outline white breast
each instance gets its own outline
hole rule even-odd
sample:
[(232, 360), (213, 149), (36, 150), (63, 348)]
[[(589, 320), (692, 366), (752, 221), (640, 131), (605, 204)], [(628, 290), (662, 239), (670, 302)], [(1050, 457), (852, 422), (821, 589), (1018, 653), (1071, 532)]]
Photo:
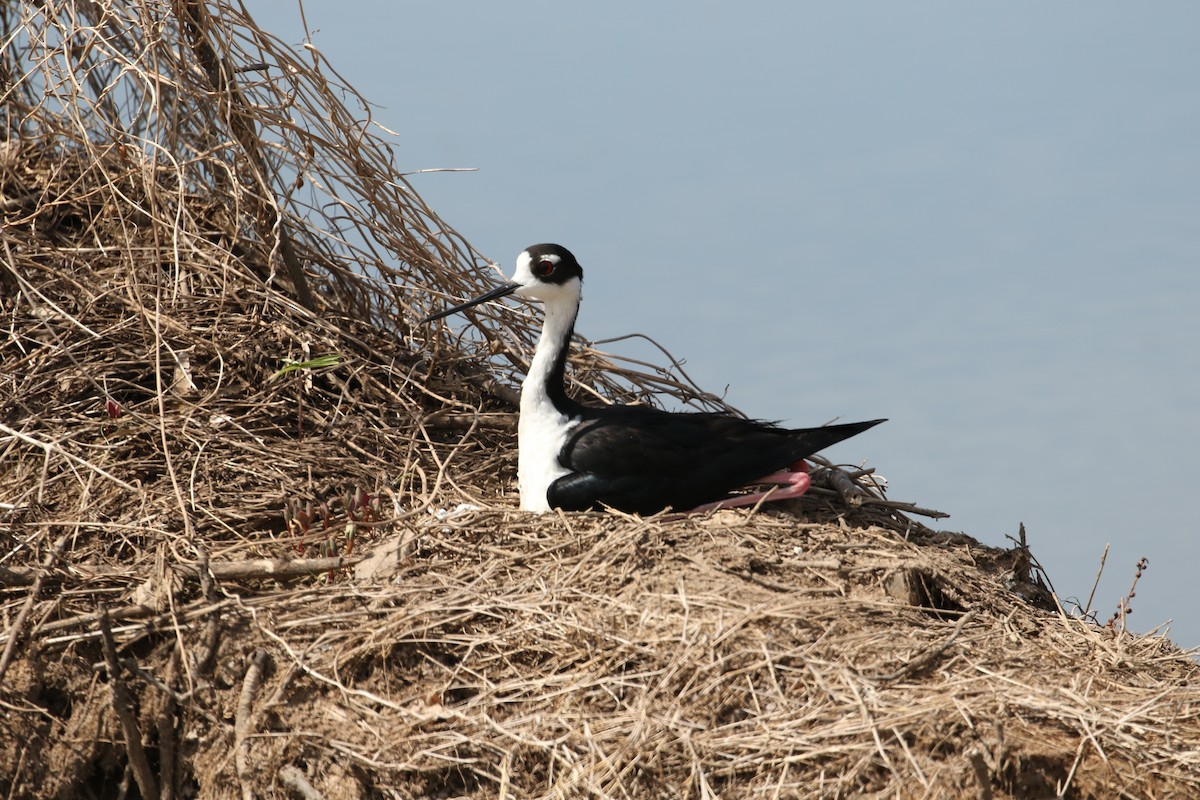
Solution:
[(555, 407), (549, 396), (549, 383), (556, 378), (553, 371), (558, 358), (568, 346), (581, 295), (581, 280), (575, 277), (561, 285), (541, 283), (530, 272), (531, 256), (524, 251), (518, 259), (514, 280), (523, 286), (515, 292), (521, 296), (542, 301), (545, 305), (545, 319), (542, 331), (521, 390), (518, 436), (519, 455), (518, 474), (522, 510), (543, 514), (551, 509), (546, 492), (555, 480), (569, 473), (559, 462), (558, 457), (573, 428), (579, 423), (579, 419), (570, 417)]
[(518, 431), (519, 456), (518, 475), (522, 510), (543, 513), (550, 510), (547, 493), (549, 487), (555, 480), (569, 473), (557, 460), (572, 428), (578, 424), (578, 420), (569, 418), (559, 412), (544, 394), (539, 397), (523, 391)]

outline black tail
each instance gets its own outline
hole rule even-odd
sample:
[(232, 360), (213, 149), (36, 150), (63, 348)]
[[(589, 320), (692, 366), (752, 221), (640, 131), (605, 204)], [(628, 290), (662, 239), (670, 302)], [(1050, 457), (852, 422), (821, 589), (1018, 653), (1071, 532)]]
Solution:
[(793, 430), (791, 439), (794, 444), (794, 460), (798, 460), (817, 453), (825, 448), (863, 432), (888, 420), (885, 419), (870, 420), (872, 421), (831, 425), (814, 428)]

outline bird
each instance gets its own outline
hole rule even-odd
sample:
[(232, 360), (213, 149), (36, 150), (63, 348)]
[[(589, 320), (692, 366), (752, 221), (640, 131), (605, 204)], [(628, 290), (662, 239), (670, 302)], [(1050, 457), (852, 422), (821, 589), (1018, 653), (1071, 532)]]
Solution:
[[(723, 412), (669, 411), (646, 405), (585, 405), (567, 395), (564, 380), (568, 350), (582, 298), (583, 270), (575, 256), (561, 244), (545, 243), (529, 246), (518, 255), (512, 280), (484, 294), (426, 317), (423, 325), (491, 300), (512, 295), (544, 304), (544, 324), (520, 392), (518, 431), (518, 481), (521, 509), (531, 512), (599, 510), (605, 507), (648, 516), (664, 511), (696, 513), (800, 496), (810, 487), (804, 459), (831, 445), (862, 432), (886, 420), (792, 429)], [(734, 495), (737, 490), (772, 483), (770, 490)]]

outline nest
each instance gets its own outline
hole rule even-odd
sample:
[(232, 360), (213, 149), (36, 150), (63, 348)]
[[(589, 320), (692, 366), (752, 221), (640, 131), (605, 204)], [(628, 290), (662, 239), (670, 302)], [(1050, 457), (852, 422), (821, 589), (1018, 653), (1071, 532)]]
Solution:
[[(882, 499), (868, 471), (825, 469), (825, 486), (786, 508), (675, 518), (593, 513), (534, 516), (515, 510), (515, 392), (539, 319), (522, 309), (473, 308), (463, 329), (410, 327), (433, 308), (493, 286), (496, 271), (412, 191), (369, 107), (310, 46), (293, 50), (257, 27), (241, 7), (180, 1), (12, 4), (0, 8), (6, 39), (0, 59), (4, 140), (0, 145), (0, 545), (0, 790), (6, 797), (838, 797), (1194, 796), (1200, 786), (1200, 696), (1195, 663), (1168, 641), (1064, 612), (1041, 583), (1027, 549), (989, 550), (966, 536), (937, 534), (910, 518), (923, 509)], [(662, 366), (620, 359), (579, 340), (572, 355), (571, 390), (597, 402), (670, 402), (733, 412), (692, 383), (666, 352)]]

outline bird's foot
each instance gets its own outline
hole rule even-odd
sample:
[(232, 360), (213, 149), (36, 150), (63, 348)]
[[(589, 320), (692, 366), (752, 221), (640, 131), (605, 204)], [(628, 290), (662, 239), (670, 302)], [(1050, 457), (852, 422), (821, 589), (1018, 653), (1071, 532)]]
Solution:
[(802, 461), (792, 465), (790, 469), (778, 471), (755, 481), (754, 484), (776, 484), (772, 488), (765, 491), (730, 497), (719, 501), (703, 504), (691, 510), (688, 514), (698, 514), (720, 509), (757, 505), (761, 502), (772, 502), (800, 497), (808, 490), (810, 483), (806, 463)]

